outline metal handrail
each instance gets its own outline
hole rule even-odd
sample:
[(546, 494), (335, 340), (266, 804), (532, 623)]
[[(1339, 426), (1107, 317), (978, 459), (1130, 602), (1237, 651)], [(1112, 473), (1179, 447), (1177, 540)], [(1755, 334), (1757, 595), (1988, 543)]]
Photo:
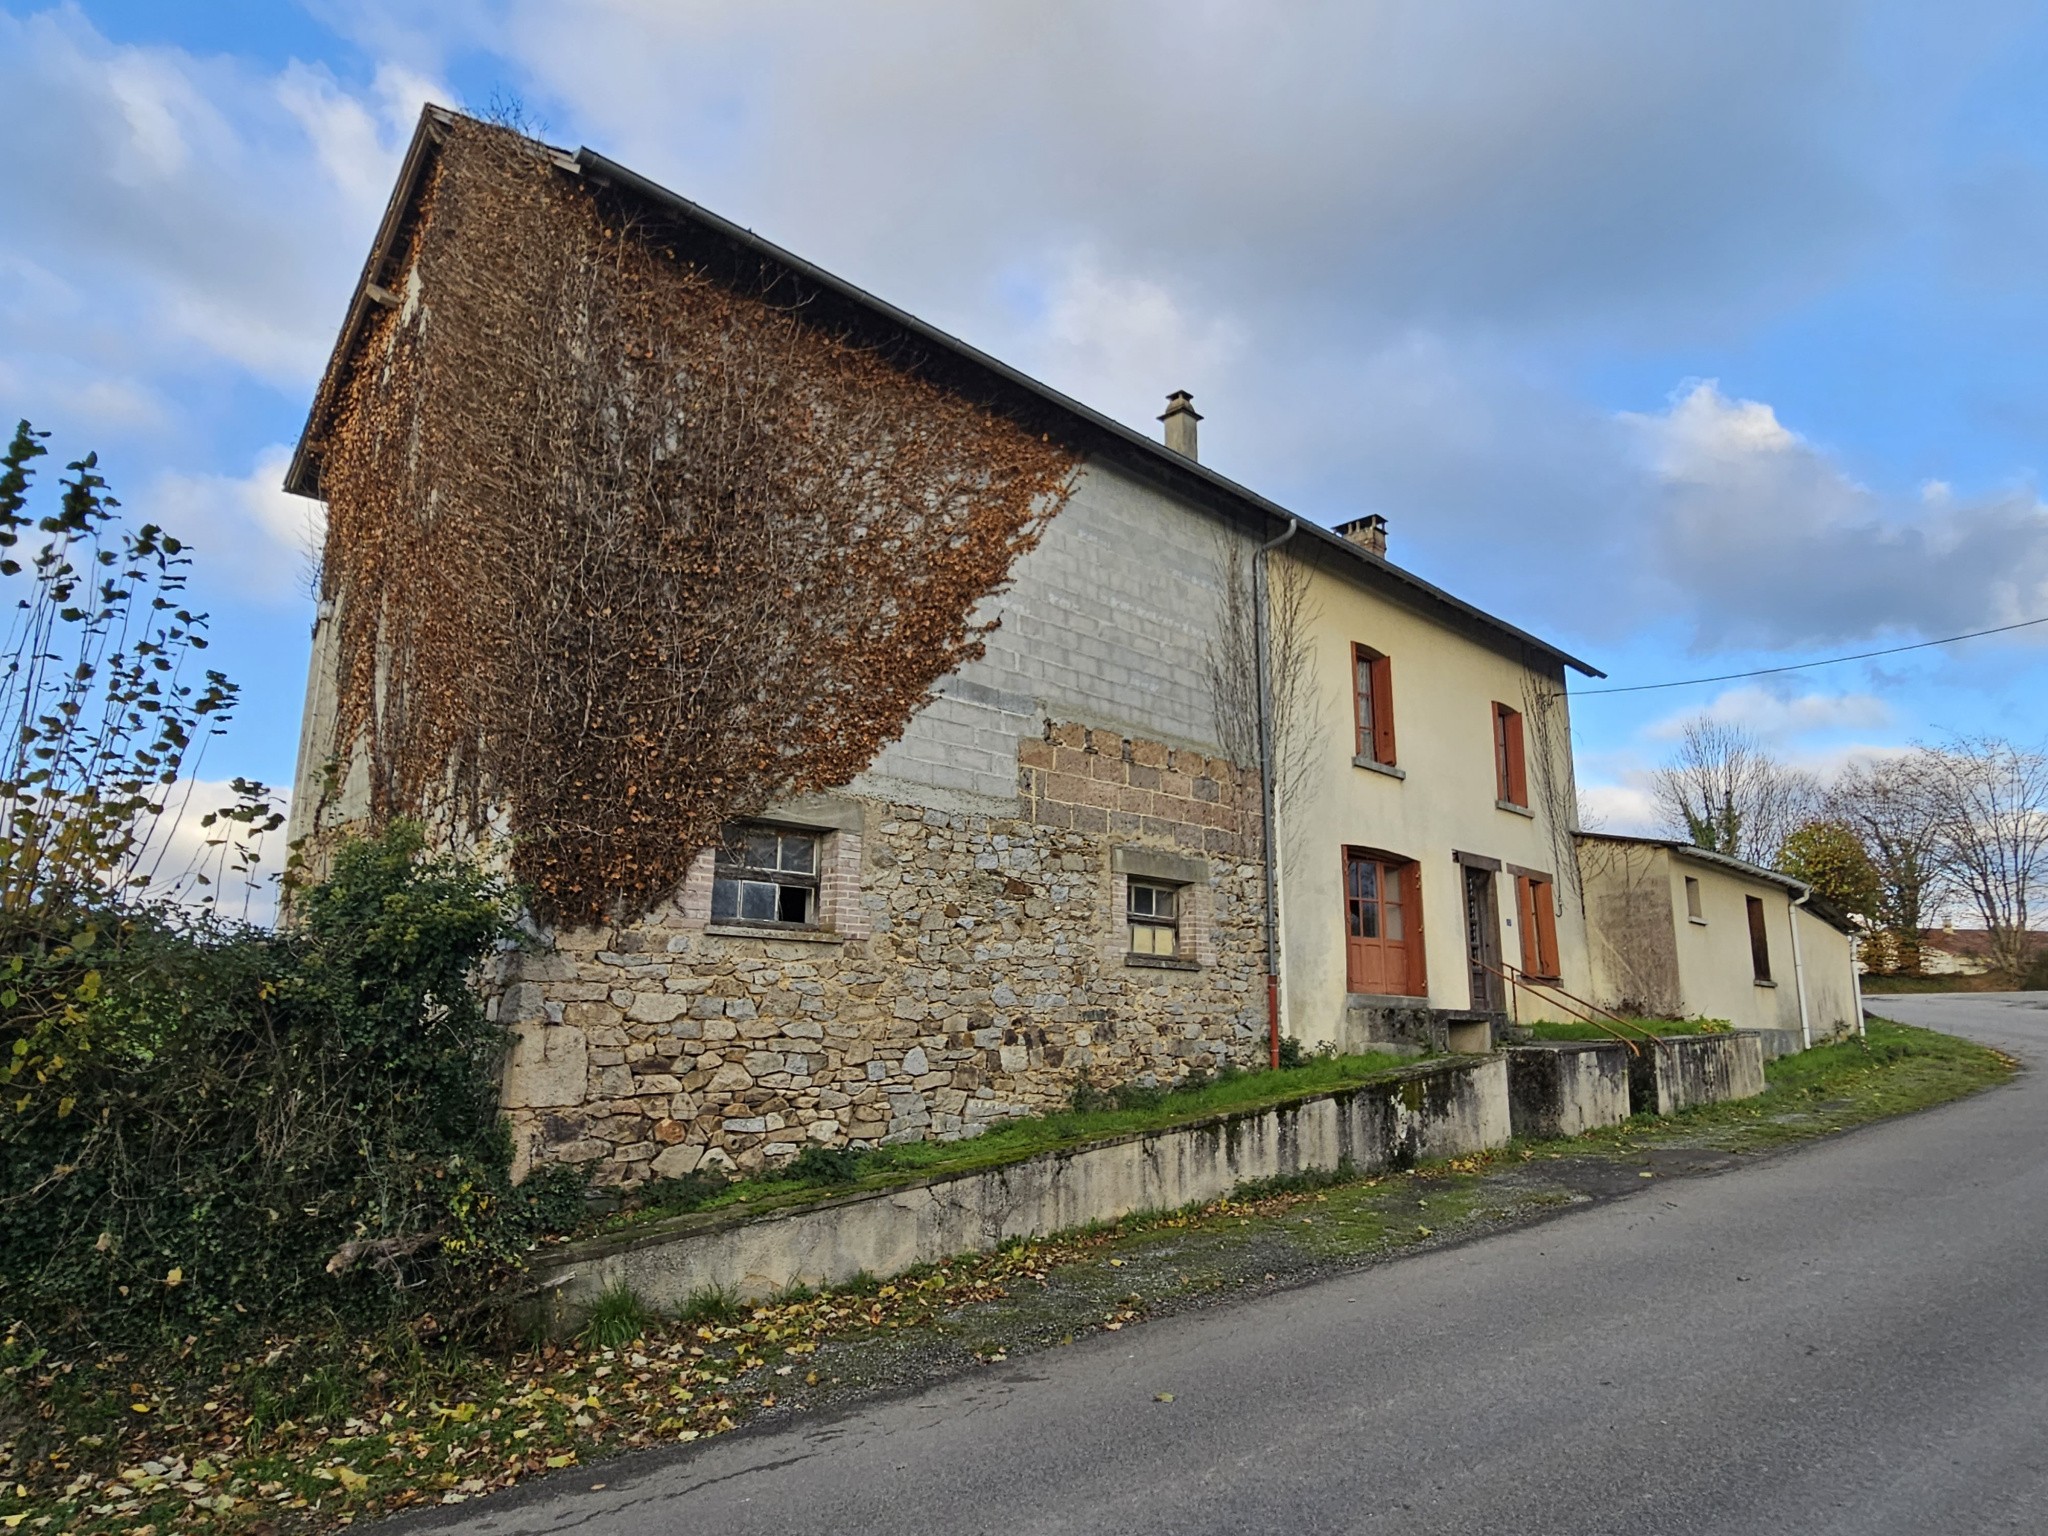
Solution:
[(1641, 1055), (1640, 1043), (1622, 1030), (1632, 1030), (1646, 1038), (1655, 1038), (1652, 1033), (1610, 1011), (1570, 993), (1559, 984), (1530, 977), (1515, 967), (1498, 968), (1483, 960), (1474, 959), (1476, 964), (1507, 982), (1511, 988), (1529, 991), (1542, 999), (1547, 991), (1557, 996), (1545, 1000), (1555, 1002), (1579, 1021), (1591, 1024), (1626, 1046), (1633, 1055)]

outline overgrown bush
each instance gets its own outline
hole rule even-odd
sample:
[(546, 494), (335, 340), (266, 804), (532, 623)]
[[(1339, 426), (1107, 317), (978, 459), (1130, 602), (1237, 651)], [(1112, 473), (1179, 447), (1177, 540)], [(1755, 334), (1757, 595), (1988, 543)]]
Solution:
[(5, 1028), (19, 1052), (22, 1019), (70, 1019), (39, 1083), (18, 1093), (0, 1120), (0, 1314), (38, 1333), (135, 1340), (333, 1315), (360, 1321), (459, 1307), (481, 1274), (507, 1261), (528, 1231), (573, 1220), (577, 1191), (552, 1174), (513, 1190), (495, 1083), (503, 1037), (468, 984), (476, 966), (512, 933), (512, 903), (498, 881), (455, 859), (426, 856), (418, 829), (404, 825), (339, 850), (330, 880), (302, 893), (297, 925), (279, 934), (182, 917), (170, 909), (79, 908), (67, 942), (9, 933)]

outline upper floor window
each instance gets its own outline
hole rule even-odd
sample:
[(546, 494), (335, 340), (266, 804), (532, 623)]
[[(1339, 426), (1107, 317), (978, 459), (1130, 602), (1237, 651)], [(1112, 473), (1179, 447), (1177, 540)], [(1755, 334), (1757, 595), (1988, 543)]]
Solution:
[(1523, 809), (1528, 807), (1523, 721), (1522, 714), (1505, 704), (1495, 703), (1493, 707), (1493, 732), (1498, 802)]
[(1684, 880), (1685, 897), (1688, 917), (1692, 922), (1705, 923), (1700, 881), (1696, 877), (1686, 876)]
[(819, 919), (820, 836), (816, 833), (759, 825), (730, 826), (716, 852), (711, 915), (713, 920), (815, 926)]
[(1181, 906), (1181, 892), (1178, 886), (1134, 879), (1128, 882), (1127, 912), (1130, 938), (1130, 952), (1139, 955), (1167, 958), (1176, 957), (1180, 949), (1179, 923)]
[(1361, 645), (1353, 645), (1356, 734), (1356, 756), (1364, 761), (1392, 766), (1396, 761), (1390, 661), (1387, 657)]

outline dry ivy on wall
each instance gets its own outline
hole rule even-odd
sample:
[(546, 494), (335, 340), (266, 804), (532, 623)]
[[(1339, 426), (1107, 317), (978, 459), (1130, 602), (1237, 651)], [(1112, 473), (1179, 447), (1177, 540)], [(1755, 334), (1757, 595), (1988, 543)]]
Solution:
[(374, 817), (406, 812), (474, 832), (495, 809), (511, 830), (513, 867), (545, 920), (572, 923), (633, 916), (665, 897), (722, 824), (783, 796), (847, 783), (902, 729), (938, 680), (981, 652), (973, 605), (997, 588), (1071, 490), (1076, 453), (808, 321), (801, 308), (733, 291), (679, 260), (519, 134), (461, 120), (451, 127), (419, 204), (400, 304), (379, 312), (342, 387), (321, 473), (329, 514), (323, 595), (335, 600), (340, 694), (335, 741), (366, 756)]

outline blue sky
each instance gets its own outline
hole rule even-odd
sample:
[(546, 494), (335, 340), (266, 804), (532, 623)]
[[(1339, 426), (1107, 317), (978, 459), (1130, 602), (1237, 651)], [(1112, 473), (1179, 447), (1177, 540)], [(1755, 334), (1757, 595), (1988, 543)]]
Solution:
[[(2038, 489), (2048, 417), (2048, 14), (2038, 5), (1467, 3), (946, 5), (625, 0), (0, 4), (0, 124), (14, 150), (0, 229), (0, 411), (54, 429), (66, 457), (96, 447), (125, 502), (196, 540), (221, 662), (247, 689), (242, 719), (203, 772), (289, 779), (306, 655), (308, 511), (276, 486), (421, 101), (480, 109), (513, 97), (556, 143), (592, 145), (1147, 431), (1168, 389), (1196, 392), (1207, 462), (1323, 522), (1384, 512), (1398, 561), (1603, 665), (1617, 685), (1766, 666), (2048, 615), (2048, 515)], [(2048, 626), (2008, 638), (1735, 685), (1580, 699), (1574, 710), (1585, 799), (1609, 828), (1644, 825), (1646, 776), (1687, 714), (1712, 710), (1810, 767), (1957, 731), (2043, 738)]]

